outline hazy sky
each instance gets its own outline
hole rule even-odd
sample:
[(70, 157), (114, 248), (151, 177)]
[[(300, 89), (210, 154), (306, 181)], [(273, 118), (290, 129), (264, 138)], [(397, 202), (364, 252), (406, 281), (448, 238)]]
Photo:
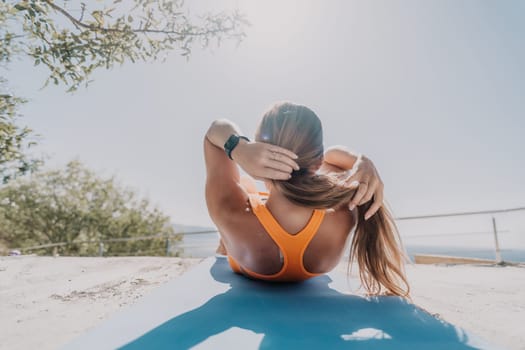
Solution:
[(46, 76), (44, 69), (25, 62), (16, 63), (8, 75), (15, 92), (31, 100), (23, 109), (23, 121), (43, 136), (38, 150), (50, 155), (49, 166), (62, 165), (75, 157), (104, 175), (114, 175), (165, 210), (177, 224), (211, 225), (204, 199), (203, 137), (212, 120), (219, 117), (232, 118), (250, 138), (263, 111), (277, 100), (288, 100), (307, 105), (317, 113), (324, 123), (325, 145), (344, 144), (373, 158), (386, 185), (386, 196), (396, 216), (525, 206), (525, 143), (523, 135), (525, 128), (525, 1), (216, 1), (186, 2), (195, 14), (205, 7), (217, 9), (240, 8), (253, 24), (247, 30), (247, 38), (238, 47), (228, 43), (205, 50), (195, 49), (189, 61), (173, 53), (165, 63), (128, 64), (110, 71), (97, 71), (90, 87), (68, 95), (61, 86), (39, 90)]

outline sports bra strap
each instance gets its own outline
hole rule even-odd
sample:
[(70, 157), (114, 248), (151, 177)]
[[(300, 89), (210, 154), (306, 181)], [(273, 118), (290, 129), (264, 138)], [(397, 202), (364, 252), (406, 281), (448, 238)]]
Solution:
[(307, 272), (303, 265), (303, 255), (311, 240), (319, 229), (325, 214), (325, 210), (314, 209), (313, 213), (308, 222), (302, 230), (293, 235), (287, 232), (277, 221), (262, 201), (258, 193), (249, 194), (249, 198), (252, 209), (259, 221), (280, 249), (283, 255), (283, 269), (272, 277), (276, 277), (284, 273), (299, 278), (301, 275), (310, 277), (318, 275)]

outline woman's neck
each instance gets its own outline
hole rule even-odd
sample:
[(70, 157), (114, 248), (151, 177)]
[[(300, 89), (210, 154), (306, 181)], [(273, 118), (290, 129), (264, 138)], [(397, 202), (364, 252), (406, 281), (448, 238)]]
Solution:
[(266, 202), (266, 206), (271, 209), (274, 208), (280, 211), (285, 210), (294, 210), (301, 207), (295, 204), (285, 197), (280, 191), (274, 189), (268, 191), (269, 193), (268, 198)]
[(293, 234), (300, 232), (312, 215), (313, 209), (301, 206), (294, 203), (287, 199), (280, 191), (273, 189), (273, 192), (270, 188), (268, 198), (265, 205), (275, 218), (288, 233)]

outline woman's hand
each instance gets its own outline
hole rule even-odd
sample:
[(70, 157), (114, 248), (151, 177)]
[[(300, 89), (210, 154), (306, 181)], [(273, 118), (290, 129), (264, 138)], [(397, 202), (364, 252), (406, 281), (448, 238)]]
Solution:
[(357, 190), (350, 203), (349, 208), (352, 209), (369, 201), (373, 198), (373, 202), (369, 209), (365, 214), (365, 220), (366, 220), (376, 213), (383, 204), (383, 194), (384, 184), (380, 178), (377, 170), (371, 160), (361, 155), (354, 164), (349, 177), (345, 181), (350, 187), (357, 187)]
[(279, 180), (288, 180), (291, 176), (292, 170), (299, 170), (299, 166), (295, 161), (297, 155), (290, 151), (281, 147), (261, 142), (248, 142), (242, 139), (237, 146), (232, 152), (232, 157), (243, 170), (255, 179), (262, 180), (266, 179)]

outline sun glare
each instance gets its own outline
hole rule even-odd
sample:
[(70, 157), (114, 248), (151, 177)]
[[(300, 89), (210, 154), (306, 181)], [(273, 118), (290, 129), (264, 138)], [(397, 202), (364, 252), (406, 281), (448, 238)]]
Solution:
[(314, 16), (320, 3), (301, 1), (249, 1), (239, 3), (239, 9), (246, 14), (251, 24), (250, 30), (250, 39), (275, 48), (288, 45), (292, 42), (304, 41), (303, 33), (305, 28)]

